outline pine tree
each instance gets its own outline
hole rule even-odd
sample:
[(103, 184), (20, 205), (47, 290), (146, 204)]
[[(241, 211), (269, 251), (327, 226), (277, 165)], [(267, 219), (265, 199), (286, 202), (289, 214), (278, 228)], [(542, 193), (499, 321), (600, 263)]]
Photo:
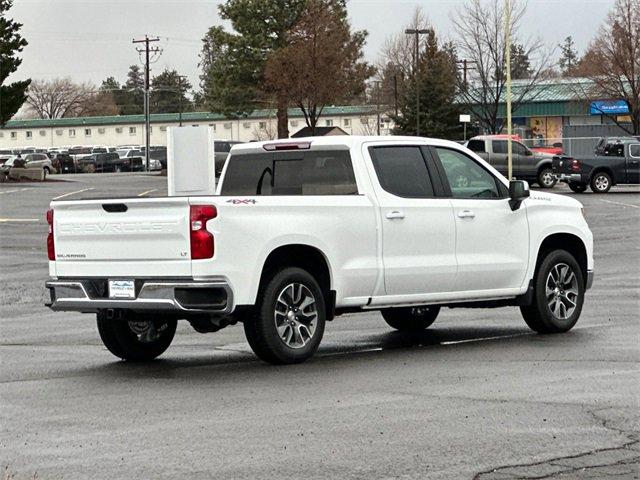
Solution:
[[(455, 50), (451, 44), (440, 44), (434, 30), (430, 29), (425, 42), (425, 46), (420, 58), (420, 135), (441, 138), (456, 139), (462, 137), (459, 122), (459, 110), (455, 100), (458, 75)], [(400, 101), (399, 116), (391, 115), (396, 125), (394, 133), (401, 135), (416, 135), (416, 84), (414, 76), (406, 85), (406, 90)]]
[(561, 51), (561, 55), (558, 64), (564, 77), (568, 77), (572, 76), (574, 71), (578, 65), (580, 61), (578, 53), (574, 47), (574, 42), (571, 36), (565, 38), (563, 43), (559, 45)]
[(12, 74), (16, 72), (22, 61), (17, 55), (26, 47), (28, 43), (19, 33), (22, 25), (7, 17), (7, 12), (12, 6), (12, 0), (0, 0), (0, 127), (5, 125), (5, 123), (15, 115), (25, 102), (27, 98), (27, 91), (31, 81), (30, 79), (11, 83), (6, 83), (7, 78)]
[(530, 78), (533, 72), (532, 71), (529, 55), (522, 44), (511, 44), (511, 75), (512, 79), (526, 79)]

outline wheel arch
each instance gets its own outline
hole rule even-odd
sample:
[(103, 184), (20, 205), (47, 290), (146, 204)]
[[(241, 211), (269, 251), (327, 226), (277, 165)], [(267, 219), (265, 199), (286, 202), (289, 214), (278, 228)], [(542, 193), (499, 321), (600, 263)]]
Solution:
[(319, 248), (306, 244), (294, 243), (279, 246), (270, 252), (263, 264), (260, 276), (259, 285), (261, 289), (271, 274), (278, 270), (288, 267), (296, 267), (301, 268), (309, 272), (318, 282), (325, 295), (325, 300), (327, 316), (327, 320), (331, 320), (334, 316), (336, 295), (334, 290), (332, 290), (332, 277), (330, 264), (325, 254)]
[(553, 233), (544, 238), (538, 249), (536, 263), (535, 271), (534, 275), (537, 274), (540, 265), (548, 253), (554, 250), (560, 249), (568, 252), (574, 256), (580, 267), (584, 282), (587, 283), (588, 269), (588, 257), (586, 246), (581, 238), (576, 235), (569, 233)]

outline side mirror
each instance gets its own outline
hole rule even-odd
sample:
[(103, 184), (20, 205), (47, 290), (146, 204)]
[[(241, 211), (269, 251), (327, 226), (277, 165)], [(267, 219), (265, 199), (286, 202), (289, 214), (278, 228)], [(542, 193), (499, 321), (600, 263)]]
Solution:
[(530, 196), (530, 192), (528, 182), (521, 180), (512, 180), (509, 184), (509, 204), (513, 212), (514, 211), (520, 208), (522, 201)]

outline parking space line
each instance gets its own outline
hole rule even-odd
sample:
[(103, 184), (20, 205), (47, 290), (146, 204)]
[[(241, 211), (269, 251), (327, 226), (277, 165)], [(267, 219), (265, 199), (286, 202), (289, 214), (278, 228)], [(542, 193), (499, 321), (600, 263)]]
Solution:
[(626, 203), (613, 201), (610, 200), (598, 199), (602, 202), (618, 205), (623, 206), (635, 208), (640, 208), (640, 206), (639, 205), (629, 204)]
[(142, 197), (145, 196), (150, 193), (157, 191), (159, 189), (152, 189), (147, 191), (146, 191), (139, 194), (138, 197)]
[(57, 200), (73, 195), (84, 192), (92, 190), (94, 190), (94, 188), (88, 188), (68, 193), (53, 198), (52, 200)]
[(5, 194), (17, 192), (20, 190), (16, 189), (15, 190), (11, 190), (3, 191), (0, 192), (0, 195)]

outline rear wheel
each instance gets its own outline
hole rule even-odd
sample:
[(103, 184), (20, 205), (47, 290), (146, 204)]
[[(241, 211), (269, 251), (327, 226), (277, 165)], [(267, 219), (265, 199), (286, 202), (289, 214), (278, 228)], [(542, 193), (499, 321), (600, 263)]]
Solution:
[(175, 319), (151, 319), (147, 317), (129, 312), (124, 312), (120, 315), (110, 316), (105, 312), (100, 312), (97, 316), (98, 331), (105, 346), (110, 352), (121, 359), (136, 362), (152, 360), (162, 354), (171, 345), (176, 329), (177, 323)]
[(556, 250), (547, 254), (537, 271), (534, 281), (534, 298), (531, 305), (520, 307), (523, 317), (528, 326), (533, 330), (539, 333), (561, 333), (570, 330), (576, 323), (580, 315), (584, 300), (585, 285), (581, 269), (574, 257), (569, 252), (562, 250)]
[(541, 188), (552, 188), (558, 182), (551, 168), (542, 168), (538, 174), (537, 181)]
[(264, 361), (274, 364), (287, 364), (300, 363), (312, 357), (319, 345), (324, 332), (326, 313), (323, 291), (313, 276), (300, 268), (290, 267), (279, 271), (271, 276), (261, 290), (254, 315), (244, 321), (244, 328), (247, 340), (255, 354)]
[(605, 172), (598, 172), (593, 175), (591, 182), (591, 188), (593, 192), (598, 193), (607, 193), (610, 189), (612, 185), (612, 180), (610, 175)]
[(400, 331), (413, 332), (423, 331), (434, 323), (440, 311), (440, 307), (436, 306), (428, 307), (411, 307), (393, 308), (381, 310), (381, 314), (388, 325), (395, 329)]
[(587, 188), (587, 184), (571, 182), (568, 185), (571, 190), (576, 193), (581, 193), (585, 192)]
[(49, 167), (45, 167), (43, 168), (44, 174), (45, 179), (46, 177), (46, 176), (50, 175), (51, 171), (50, 171)]

